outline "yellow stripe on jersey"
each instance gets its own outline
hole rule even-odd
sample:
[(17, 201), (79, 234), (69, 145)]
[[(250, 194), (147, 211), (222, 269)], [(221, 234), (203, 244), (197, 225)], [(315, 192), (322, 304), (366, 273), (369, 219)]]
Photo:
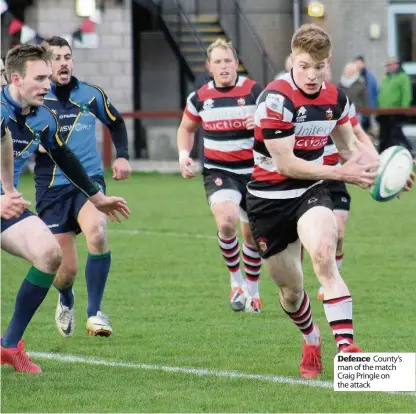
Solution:
[(104, 107), (107, 114), (111, 121), (115, 121), (116, 120), (116, 116), (115, 116), (111, 113), (107, 103), (107, 100), (104, 91), (99, 87), (95, 85), (90, 84), (85, 82), (86, 84), (95, 88), (101, 93), (104, 104)]
[[(81, 112), (79, 112), (72, 126), (72, 128), (67, 137), (65, 141), (65, 143), (68, 143), (76, 124), (81, 115)], [(52, 187), (56, 174), (57, 165), (55, 164), (53, 169), (51, 181), (48, 187), (48, 188)], [(63, 144), (59, 137), (58, 133), (57, 132), (57, 136), (61, 144), (60, 146), (64, 145)]]

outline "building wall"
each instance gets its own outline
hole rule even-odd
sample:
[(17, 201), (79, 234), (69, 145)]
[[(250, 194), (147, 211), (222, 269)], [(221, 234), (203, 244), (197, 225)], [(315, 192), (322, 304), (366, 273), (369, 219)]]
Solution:
[[(384, 64), (387, 54), (387, 12), (388, 0), (334, 0), (321, 0), (325, 8), (325, 17), (321, 19), (313, 19), (308, 16), (304, 7), (301, 22), (312, 21), (324, 28), (330, 33), (333, 43), (333, 72), (334, 80), (339, 79), (343, 66), (358, 54), (363, 54), (368, 62), (368, 66), (380, 80), (384, 73)], [(293, 32), (293, 18), (292, 1), (284, 1), (278, 2), (265, 0), (253, 2), (249, 0), (241, 0), (240, 3), (253, 27), (254, 27), (279, 71), (284, 69), (285, 58), (290, 52), (290, 42)], [(369, 27), (371, 23), (378, 23), (381, 28), (381, 37), (377, 40), (371, 40), (369, 36)]]
[[(74, 63), (74, 75), (80, 79), (101, 86), (117, 109), (121, 112), (133, 110), (132, 40), (131, 1), (126, 0), (123, 6), (117, 5), (112, 1), (106, 1), (106, 8), (102, 16), (102, 21), (100, 25), (96, 25), (96, 31), (99, 37), (99, 47), (95, 49), (73, 49)], [(28, 8), (26, 14), (26, 24), (36, 30), (42, 36), (46, 38), (55, 35), (61, 36), (71, 34), (81, 25), (83, 18), (77, 16), (75, 12), (75, 2), (67, 0), (36, 0), (34, 6)], [(129, 133), (132, 137), (133, 129), (132, 121), (128, 120), (126, 122)], [(99, 141), (101, 138), (101, 125), (97, 130)]]
[[(303, 0), (303, 9), (302, 22), (313, 21), (328, 30), (333, 40), (333, 68), (334, 80), (339, 78), (344, 64), (359, 54), (365, 55), (370, 68), (380, 80), (384, 73), (384, 64), (387, 54), (387, 7), (391, 0), (321, 0), (325, 8), (325, 17), (321, 19), (312, 19), (307, 16), (306, 11), (307, 0)], [(240, 6), (244, 11), (251, 25), (256, 31), (278, 71), (283, 70), (285, 58), (290, 52), (290, 42), (293, 32), (293, 0), (239, 0)], [(235, 43), (235, 19), (236, 15), (234, 1), (228, 0), (221, 0), (222, 19), (227, 32)], [(241, 29), (240, 38), (241, 47), (245, 61), (253, 59), (261, 64), (261, 56), (253, 49), (255, 45), (251, 42), (249, 34)], [(215, 14), (217, 10), (217, 2), (199, 0), (199, 13)], [(371, 40), (369, 36), (369, 27), (371, 23), (379, 23), (381, 30), (381, 37), (377, 40)], [(191, 14), (195, 12), (196, 0), (181, 0), (184, 9)], [(247, 66), (252, 67), (252, 62), (248, 62)]]
[[(388, 0), (368, 0), (364, 2), (360, 0), (322, 0), (325, 7), (325, 12), (326, 16), (322, 19), (315, 19), (315, 22), (328, 31), (332, 39), (333, 45), (333, 69), (334, 81), (338, 79), (345, 64), (359, 54), (363, 55), (366, 59), (368, 67), (375, 73), (376, 77), (380, 80), (385, 72), (384, 65), (387, 55), (387, 42), (388, 38), (387, 21), (387, 14)], [(371, 40), (369, 34), (369, 28), (372, 23), (380, 24), (381, 32), (380, 38), (376, 40)], [(304, 20), (309, 21), (306, 15)]]

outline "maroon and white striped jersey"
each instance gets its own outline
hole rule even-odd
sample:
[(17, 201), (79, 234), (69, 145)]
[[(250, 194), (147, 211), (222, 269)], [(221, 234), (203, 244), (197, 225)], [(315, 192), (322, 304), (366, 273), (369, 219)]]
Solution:
[[(337, 165), (340, 159), (338, 151), (331, 137), (330, 136), (324, 150), (324, 165)], [(354, 103), (350, 102), (349, 117), (352, 127), (356, 126), (359, 122), (356, 111)]]
[(235, 86), (223, 88), (217, 88), (212, 80), (196, 91), (191, 93), (188, 98), (185, 110), (186, 115), (193, 120), (200, 122), (204, 133), (204, 168), (225, 170), (238, 174), (252, 174), (254, 162), (253, 156), (254, 130), (247, 130), (244, 124), (244, 118), (248, 115), (254, 115), (256, 107), (256, 101), (263, 89), (258, 83), (243, 76), (238, 76)]
[(255, 196), (268, 199), (287, 199), (299, 197), (312, 187), (323, 182), (316, 180), (302, 180), (290, 178), (281, 174), (267, 149), (264, 141), (270, 139), (279, 139), (295, 135), (294, 155), (312, 163), (323, 165), (324, 148), (327, 143), (329, 135), (336, 126), (348, 122), (349, 105), (347, 96), (334, 85), (328, 82), (324, 82), (320, 91), (313, 95), (308, 95), (296, 87), (290, 73), (274, 81), (269, 84), (259, 98), (255, 118), (256, 127), (255, 132), (254, 155), (255, 165), (251, 180), (248, 185), (248, 191)]

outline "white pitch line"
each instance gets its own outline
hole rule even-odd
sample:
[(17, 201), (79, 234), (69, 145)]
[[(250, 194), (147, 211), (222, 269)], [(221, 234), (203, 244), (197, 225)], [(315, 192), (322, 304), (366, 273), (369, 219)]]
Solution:
[(217, 237), (213, 235), (204, 235), (191, 233), (169, 232), (149, 230), (133, 229), (110, 229), (109, 231), (113, 233), (123, 234), (138, 235), (144, 235), (166, 237), (188, 238), (205, 239), (217, 239)]
[[(249, 374), (233, 371), (229, 371), (209, 369), (178, 367), (128, 362), (100, 360), (71, 355), (65, 355), (56, 353), (34, 352), (29, 352), (30, 356), (36, 358), (60, 361), (70, 363), (80, 363), (94, 365), (117, 367), (146, 370), (188, 374), (199, 376), (210, 376), (232, 378), (254, 380), (284, 384), (308, 386), (318, 388), (333, 389), (333, 383), (328, 381), (308, 380), (292, 378), (288, 377), (258, 374)], [(416, 392), (386, 392), (384, 393), (394, 394), (416, 396)]]

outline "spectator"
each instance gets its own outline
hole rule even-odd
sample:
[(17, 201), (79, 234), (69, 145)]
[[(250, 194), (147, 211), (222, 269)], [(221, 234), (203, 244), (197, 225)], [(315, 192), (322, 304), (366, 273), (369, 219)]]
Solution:
[(355, 105), (358, 111), (359, 109), (369, 107), (368, 97), (368, 93), (364, 78), (361, 75), (359, 70), (354, 62), (349, 62), (351, 63), (347, 63), (341, 76), (340, 81), (338, 85), (339, 89), (342, 90)]
[[(412, 101), (412, 85), (411, 78), (403, 70), (399, 61), (396, 57), (389, 57), (386, 63), (387, 72), (381, 83), (378, 98), (378, 104), (379, 108), (410, 108)], [(379, 152), (383, 151), (391, 146), (400, 144), (406, 147), (409, 151), (413, 152), (413, 146), (410, 140), (404, 134), (402, 130), (402, 124), (406, 117), (405, 115), (378, 115), (377, 120), (380, 125), (380, 141)]]
[(365, 81), (368, 93), (368, 100), (370, 108), (377, 108), (378, 87), (378, 83), (376, 77), (367, 69), (365, 61), (363, 56), (357, 56), (355, 60), (355, 64), (363, 77)]
[[(363, 56), (360, 55), (355, 58), (355, 63), (362, 76), (364, 77), (368, 93), (368, 100), (370, 108), (377, 108), (378, 87), (378, 83), (376, 78), (372, 72), (367, 69), (365, 60)], [(370, 116), (362, 116), (361, 123), (363, 128), (367, 133), (370, 128)]]

